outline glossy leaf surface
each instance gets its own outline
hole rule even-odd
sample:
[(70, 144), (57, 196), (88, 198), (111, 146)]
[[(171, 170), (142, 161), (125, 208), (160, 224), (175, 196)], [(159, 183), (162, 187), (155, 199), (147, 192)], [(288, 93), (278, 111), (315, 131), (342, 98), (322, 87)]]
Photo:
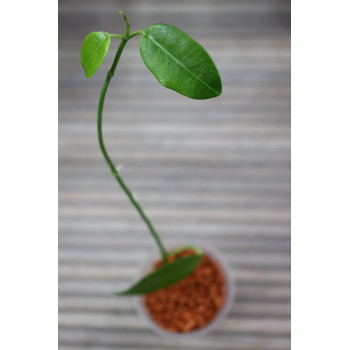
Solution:
[(140, 52), (144, 63), (162, 85), (188, 97), (195, 99), (206, 99), (216, 97), (220, 95), (222, 91), (221, 79), (217, 69), (213, 61), (209, 55), (200, 44), (179, 29), (173, 26), (165, 24), (156, 24), (147, 28), (142, 35), (140, 41)]
[(81, 63), (84, 69), (86, 78), (90, 78), (98, 69), (103, 61), (108, 52), (110, 45), (110, 34), (103, 32), (93, 32), (88, 34), (84, 41), (82, 45), (81, 52)]
[(130, 295), (145, 294), (149, 293), (154, 292), (160, 289), (165, 288), (177, 282), (191, 273), (198, 265), (202, 258), (202, 255), (190, 255), (165, 264), (143, 278), (138, 282), (128, 289), (122, 292), (118, 292), (113, 294), (120, 295)]

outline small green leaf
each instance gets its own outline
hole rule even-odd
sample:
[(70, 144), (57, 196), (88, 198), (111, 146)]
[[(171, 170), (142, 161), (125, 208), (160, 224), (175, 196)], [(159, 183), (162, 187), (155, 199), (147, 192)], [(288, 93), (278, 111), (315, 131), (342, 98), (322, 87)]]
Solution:
[(195, 99), (206, 99), (215, 97), (220, 95), (222, 91), (221, 79), (217, 69), (214, 63), (209, 55), (200, 44), (179, 29), (173, 26), (165, 24), (156, 24), (147, 28), (143, 33), (140, 40), (140, 52), (144, 63), (162, 85), (188, 97)]
[(165, 264), (143, 278), (141, 280), (125, 291), (113, 293), (113, 294), (118, 295), (130, 295), (145, 294), (154, 292), (160, 289), (165, 288), (177, 282), (185, 277), (191, 273), (198, 265), (202, 258), (202, 254), (193, 255), (187, 256)]
[(180, 246), (180, 247), (174, 250), (170, 250), (172, 251), (168, 252), (167, 257), (170, 257), (178, 254), (184, 251), (189, 250), (194, 251), (196, 255), (202, 255), (203, 253), (203, 252), (198, 246), (194, 245), (183, 245), (185, 246)]
[(105, 32), (93, 32), (88, 34), (84, 41), (82, 45), (81, 52), (81, 63), (84, 69), (86, 78), (90, 78), (98, 69), (103, 61), (108, 52), (110, 45), (110, 35)]

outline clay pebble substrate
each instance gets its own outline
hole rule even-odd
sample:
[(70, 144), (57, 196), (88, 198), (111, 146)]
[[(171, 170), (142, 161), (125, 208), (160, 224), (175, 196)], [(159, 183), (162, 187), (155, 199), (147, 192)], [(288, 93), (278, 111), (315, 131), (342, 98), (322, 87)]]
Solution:
[[(172, 286), (147, 295), (144, 298), (145, 305), (150, 315), (157, 324), (169, 331), (180, 333), (185, 333), (200, 329), (204, 327), (210, 323), (221, 309), (226, 299), (226, 282), (221, 270), (214, 260), (208, 255), (204, 254), (203, 258), (199, 265), (191, 274)], [(193, 250), (186, 250), (170, 258), (172, 260), (194, 254)], [(162, 265), (162, 261), (158, 261), (153, 265), (156, 269)]]

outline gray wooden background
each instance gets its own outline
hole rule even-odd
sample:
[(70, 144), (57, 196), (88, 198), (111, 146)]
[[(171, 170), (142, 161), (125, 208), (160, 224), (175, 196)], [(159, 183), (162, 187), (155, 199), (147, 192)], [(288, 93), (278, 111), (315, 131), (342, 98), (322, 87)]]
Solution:
[[(177, 0), (125, 1), (59, 0), (59, 346), (61, 350), (104, 349), (290, 349), (290, 3), (282, 0), (200, 1)], [(117, 38), (113, 41), (110, 54), (97, 74), (89, 80), (85, 80), (80, 63), (80, 46), (86, 34), (98, 30), (122, 34), (124, 27), (117, 9), (122, 9), (128, 16), (133, 30), (143, 29), (152, 24), (162, 22), (177, 26), (198, 40), (211, 54), (222, 76), (223, 92), (221, 97), (206, 101), (190, 100), (160, 86), (143, 64), (138, 51), (138, 38), (128, 42), (108, 93), (104, 119), (105, 143), (116, 164), (124, 164), (122, 173), (126, 182), (136, 194), (166, 243), (175, 238), (184, 242), (203, 240), (218, 247), (230, 262), (238, 286), (235, 304), (229, 316), (214, 333), (203, 339), (193, 339), (180, 344), (161, 339), (151, 333), (137, 316), (130, 299), (113, 297), (111, 292), (127, 285), (133, 277), (141, 260), (154, 245), (144, 225), (110, 174), (98, 148), (96, 130), (96, 112), (99, 92), (118, 44)]]

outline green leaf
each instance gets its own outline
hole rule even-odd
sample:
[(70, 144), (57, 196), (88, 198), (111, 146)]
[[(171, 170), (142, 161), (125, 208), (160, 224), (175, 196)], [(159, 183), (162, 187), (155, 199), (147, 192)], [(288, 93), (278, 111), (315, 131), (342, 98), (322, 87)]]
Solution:
[(192, 245), (183, 245), (185, 246), (180, 246), (180, 247), (167, 253), (167, 257), (170, 257), (178, 254), (184, 251), (189, 250), (194, 251), (196, 255), (202, 255), (203, 253), (203, 252), (198, 246)]
[(156, 24), (147, 28), (142, 35), (140, 41), (140, 52), (144, 63), (162, 85), (188, 97), (195, 99), (206, 99), (216, 97), (220, 95), (222, 91), (221, 79), (217, 69), (213, 61), (209, 55), (200, 44), (179, 29), (173, 26), (165, 24)]
[(84, 41), (82, 45), (81, 52), (81, 63), (84, 69), (86, 78), (90, 78), (98, 69), (103, 61), (108, 52), (110, 45), (110, 35), (105, 32), (93, 32), (88, 34)]
[(118, 295), (127, 295), (148, 294), (167, 287), (177, 282), (185, 277), (191, 273), (198, 265), (202, 258), (202, 254), (201, 254), (187, 256), (165, 264), (143, 278), (141, 280), (125, 291), (113, 293), (113, 294)]

